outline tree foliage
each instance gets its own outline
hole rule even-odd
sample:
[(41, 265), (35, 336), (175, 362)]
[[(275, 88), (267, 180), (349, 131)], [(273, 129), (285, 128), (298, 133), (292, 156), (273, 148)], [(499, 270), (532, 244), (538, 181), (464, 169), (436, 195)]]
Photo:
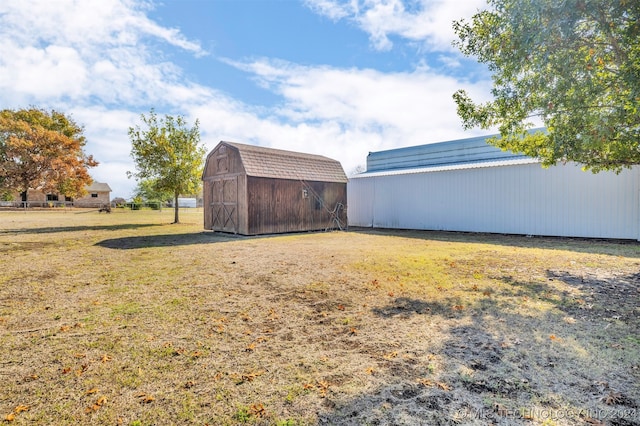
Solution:
[[(454, 29), (460, 40), (455, 43), (467, 56), (474, 56), (493, 73), (493, 101), (475, 104), (463, 90), (454, 93), (454, 97), (465, 128), (480, 127), (487, 129), (498, 125), (502, 137), (489, 141), (497, 146), (540, 158), (545, 166), (568, 161), (576, 161), (595, 172), (602, 170), (619, 170), (640, 163), (640, 2), (635, 0), (488, 0), (489, 9), (475, 14), (470, 22), (462, 20), (454, 23)], [(546, 126), (546, 132), (526, 132), (534, 126), (531, 120), (537, 116)]]
[(157, 193), (171, 193), (174, 198), (174, 222), (179, 224), (179, 213), (178, 198), (180, 194), (189, 194), (198, 192), (201, 184), (201, 178), (206, 150), (200, 143), (199, 123), (198, 119), (192, 128), (188, 128), (185, 119), (180, 116), (175, 117), (168, 115), (160, 119), (152, 108), (148, 116), (141, 114), (142, 128), (138, 125), (129, 128), (129, 135), (132, 145), (131, 154), (138, 172), (128, 172), (129, 177), (133, 176), (137, 179), (151, 183), (151, 190)]
[(134, 198), (138, 198), (145, 201), (150, 202), (164, 202), (172, 200), (174, 196), (173, 192), (167, 191), (157, 191), (157, 182), (153, 179), (140, 179), (134, 189)]
[(26, 201), (26, 195), (29, 189), (40, 190), (44, 192), (56, 192), (73, 198), (86, 194), (85, 186), (92, 182), (87, 169), (98, 164), (91, 155), (87, 156), (83, 151), (86, 142), (82, 128), (70, 118), (54, 110), (48, 112), (41, 109), (32, 108), (14, 111), (8, 109), (0, 111), (0, 188), (5, 192), (19, 192), (23, 194), (23, 200)]

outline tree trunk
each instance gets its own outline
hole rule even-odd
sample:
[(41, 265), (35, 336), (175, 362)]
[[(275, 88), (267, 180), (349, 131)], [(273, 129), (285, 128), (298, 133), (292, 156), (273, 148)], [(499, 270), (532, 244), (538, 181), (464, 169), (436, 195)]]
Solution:
[(28, 190), (24, 190), (26, 191), (21, 192), (20, 196), (21, 194), (22, 207), (26, 208), (27, 207), (28, 197)]
[(180, 195), (176, 193), (174, 197), (174, 222), (172, 222), (176, 224), (179, 223), (179, 214), (178, 195)]

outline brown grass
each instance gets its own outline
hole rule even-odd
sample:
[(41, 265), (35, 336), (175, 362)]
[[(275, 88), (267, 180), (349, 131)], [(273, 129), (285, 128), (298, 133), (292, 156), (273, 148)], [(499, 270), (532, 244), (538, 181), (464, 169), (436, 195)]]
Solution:
[(357, 230), (248, 238), (202, 231), (202, 212), (182, 213), (183, 224), (170, 225), (172, 212), (141, 211), (106, 214), (68, 210), (53, 212), (0, 212), (0, 421), (13, 424), (70, 424), (139, 425), (168, 424), (228, 425), (239, 424), (314, 425), (318, 424), (425, 425), (451, 424), (640, 425), (640, 320), (640, 246), (634, 242), (622, 242), (425, 232)]

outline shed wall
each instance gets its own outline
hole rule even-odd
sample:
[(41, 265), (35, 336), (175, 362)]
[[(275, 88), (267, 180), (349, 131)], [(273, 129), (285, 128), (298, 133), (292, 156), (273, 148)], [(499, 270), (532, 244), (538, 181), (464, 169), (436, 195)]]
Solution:
[(247, 179), (242, 164), (241, 159), (237, 151), (224, 145), (220, 145), (208, 155), (203, 176), (203, 191), (204, 229), (243, 234), (247, 233), (247, 209), (246, 186)]
[(577, 164), (558, 165), (544, 170), (538, 163), (508, 166), (360, 177), (350, 179), (348, 186), (349, 202), (349, 222), (350, 226), (501, 233), (559, 236), (640, 239), (640, 168), (625, 170), (618, 175), (610, 172), (593, 173), (583, 172)]
[[(318, 230), (336, 227), (332, 214), (339, 204), (344, 206), (346, 201), (346, 184), (331, 182), (313, 182), (255, 177), (247, 177), (248, 233), (250, 235)], [(335, 211), (342, 224), (346, 224), (346, 213), (344, 209)]]

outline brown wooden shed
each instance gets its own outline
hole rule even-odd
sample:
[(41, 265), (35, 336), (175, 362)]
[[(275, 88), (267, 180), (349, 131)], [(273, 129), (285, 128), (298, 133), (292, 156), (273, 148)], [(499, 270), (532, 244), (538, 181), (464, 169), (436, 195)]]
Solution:
[(222, 141), (207, 156), (203, 176), (204, 228), (210, 230), (252, 235), (320, 230), (346, 227), (346, 188), (347, 178), (341, 165), (338, 161), (322, 156)]

